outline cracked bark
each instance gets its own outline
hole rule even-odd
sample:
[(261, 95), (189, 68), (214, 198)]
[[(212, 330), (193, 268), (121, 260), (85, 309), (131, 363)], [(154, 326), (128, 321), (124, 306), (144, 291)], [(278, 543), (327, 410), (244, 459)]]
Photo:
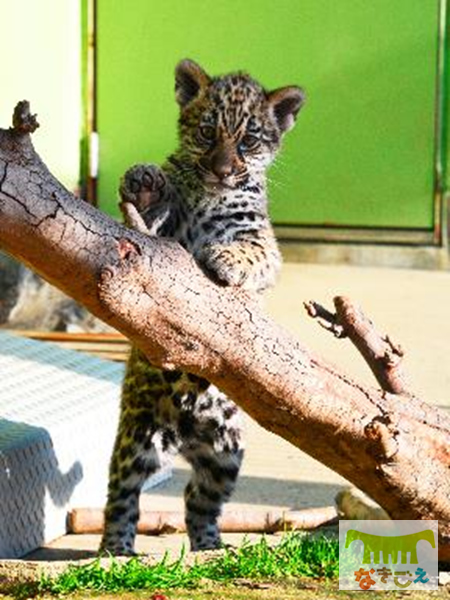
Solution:
[[(399, 390), (388, 387), (390, 376), (382, 383), (383, 390), (365, 387), (325, 362), (266, 316), (255, 301), (240, 289), (218, 287), (200, 272), (192, 258), (175, 242), (149, 237), (139, 232), (128, 230), (88, 204), (77, 200), (54, 178), (34, 151), (29, 133), (21, 127), (19, 118), (12, 129), (0, 131), (0, 246), (33, 268), (49, 281), (83, 304), (97, 316), (122, 332), (141, 348), (152, 362), (165, 368), (181, 368), (206, 378), (223, 390), (264, 427), (281, 436), (336, 471), (376, 500), (393, 519), (437, 519), (440, 523), (440, 559), (450, 560), (450, 486), (448, 474), (450, 463), (450, 420), (446, 415), (411, 395), (405, 387)], [(351, 320), (342, 310), (337, 320), (358, 348), (361, 339), (368, 341), (373, 333), (371, 326), (349, 333)], [(379, 361), (378, 370), (386, 373), (388, 361)], [(363, 354), (370, 364), (370, 353)]]

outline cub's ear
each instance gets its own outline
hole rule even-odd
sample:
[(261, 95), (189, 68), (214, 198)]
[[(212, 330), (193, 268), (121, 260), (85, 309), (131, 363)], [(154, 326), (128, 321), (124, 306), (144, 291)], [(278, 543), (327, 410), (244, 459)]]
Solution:
[(273, 91), (268, 94), (268, 101), (272, 108), (275, 117), (281, 130), (283, 133), (289, 130), (294, 126), (296, 117), (300, 109), (303, 105), (306, 99), (306, 94), (302, 89), (296, 86), (290, 86), (288, 87), (280, 88)]
[(200, 91), (206, 87), (210, 82), (210, 78), (198, 64), (189, 59), (184, 59), (176, 66), (175, 73), (175, 89), (176, 99), (179, 105), (183, 108), (199, 95)]

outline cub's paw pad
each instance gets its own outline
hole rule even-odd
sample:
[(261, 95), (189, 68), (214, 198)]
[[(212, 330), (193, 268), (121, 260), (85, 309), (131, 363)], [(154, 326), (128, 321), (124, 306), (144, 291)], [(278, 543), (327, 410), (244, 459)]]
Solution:
[(137, 209), (141, 213), (145, 212), (149, 207), (159, 203), (162, 200), (167, 183), (166, 176), (158, 165), (146, 164), (132, 166), (122, 178), (119, 190), (122, 202), (131, 202)]

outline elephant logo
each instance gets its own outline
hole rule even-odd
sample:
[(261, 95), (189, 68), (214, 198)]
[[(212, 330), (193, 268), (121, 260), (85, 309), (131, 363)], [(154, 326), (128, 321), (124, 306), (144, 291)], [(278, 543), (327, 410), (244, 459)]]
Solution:
[(389, 563), (389, 555), (391, 555), (393, 564), (397, 564), (398, 560), (398, 553), (401, 552), (401, 564), (407, 564), (407, 553), (410, 552), (410, 564), (418, 564), (417, 551), (417, 543), (422, 540), (428, 541), (433, 549), (435, 546), (435, 539), (433, 530), (429, 529), (412, 534), (396, 536), (380, 536), (361, 532), (355, 529), (347, 530), (345, 548), (348, 548), (353, 541), (360, 540), (364, 543), (364, 547), (363, 564), (371, 564), (371, 553), (374, 552), (374, 564), (380, 564), (380, 552), (383, 556), (383, 564)]

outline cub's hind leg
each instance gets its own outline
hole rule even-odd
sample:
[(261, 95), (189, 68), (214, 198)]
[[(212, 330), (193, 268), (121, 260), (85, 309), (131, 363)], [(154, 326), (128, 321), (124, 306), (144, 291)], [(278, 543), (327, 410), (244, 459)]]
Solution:
[(110, 466), (107, 506), (105, 510), (105, 525), (104, 534), (101, 542), (100, 551), (118, 555), (127, 555), (134, 554), (134, 544), (139, 513), (139, 498), (143, 482), (165, 462), (161, 445), (161, 431), (156, 424), (156, 415), (158, 408), (158, 403), (164, 392), (161, 372), (145, 362), (136, 358), (137, 353), (133, 352), (129, 362), (122, 393), (122, 401), (120, 421)]
[(191, 478), (185, 489), (185, 513), (186, 524), (192, 551), (218, 548), (222, 544), (218, 523), (223, 504), (228, 501), (235, 488), (243, 456), (244, 448), (240, 410), (228, 398), (211, 385), (207, 390), (198, 396), (194, 410), (180, 414), (179, 431), (181, 442), (181, 453), (191, 465), (193, 470)]
[(108, 496), (105, 512), (105, 525), (104, 532), (100, 547), (100, 552), (108, 552), (115, 555), (134, 555), (134, 545), (137, 523), (139, 516), (139, 498), (142, 486), (145, 480), (160, 467), (158, 450), (153, 441), (154, 434), (142, 421), (150, 421), (149, 416), (142, 411), (139, 415), (127, 413), (122, 420), (118, 431), (110, 465)]

